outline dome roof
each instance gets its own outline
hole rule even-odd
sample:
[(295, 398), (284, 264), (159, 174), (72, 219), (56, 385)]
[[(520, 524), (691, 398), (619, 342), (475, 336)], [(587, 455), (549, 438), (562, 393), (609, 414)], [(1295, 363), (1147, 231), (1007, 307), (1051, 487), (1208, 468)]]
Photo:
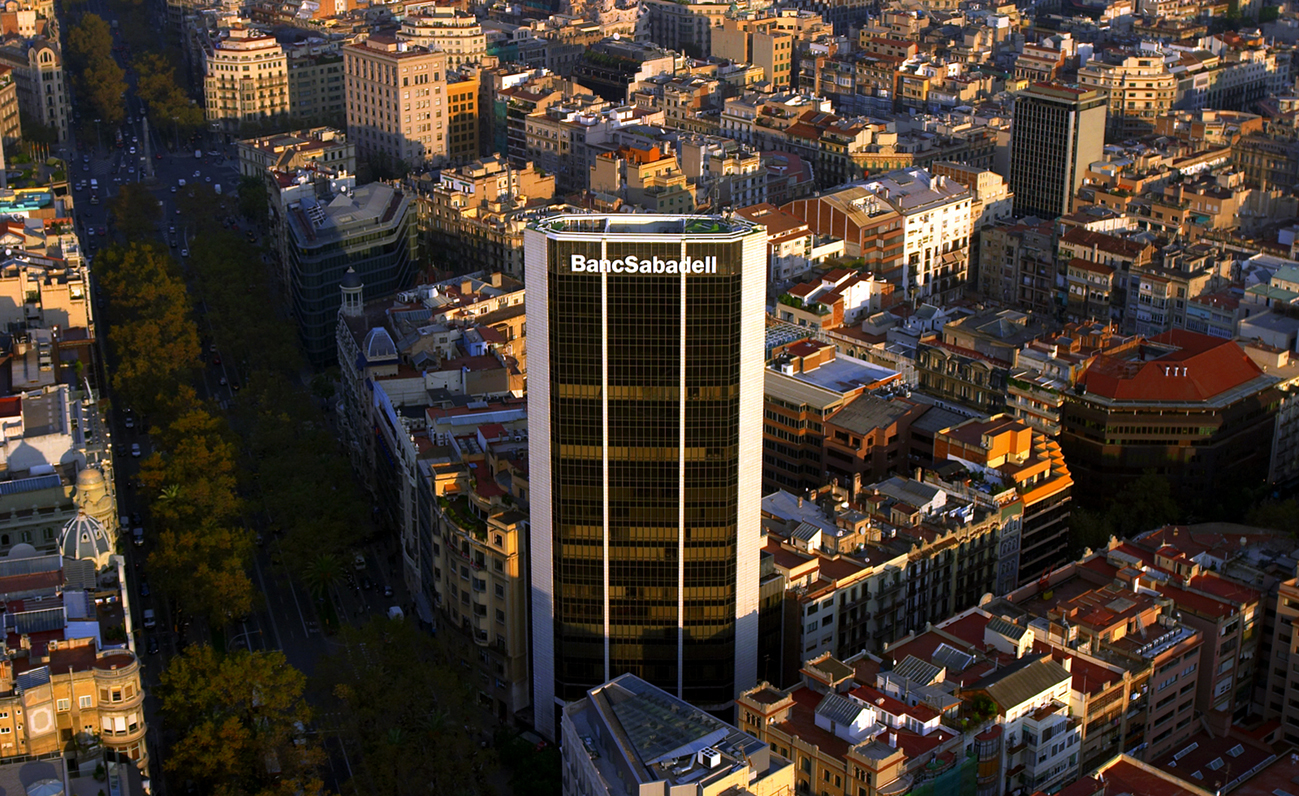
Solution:
[(84, 513), (80, 513), (63, 527), (59, 541), (59, 549), (62, 557), (78, 560), (94, 560), (100, 566), (106, 565), (108, 556), (112, 553), (112, 543), (102, 524), (96, 519)]
[(37, 555), (37, 551), (33, 545), (25, 543), (19, 543), (12, 546), (6, 557), (18, 559), (33, 557)]
[(88, 466), (84, 468), (77, 474), (76, 483), (76, 487), (80, 490), (94, 487), (101, 486), (106, 482), (103, 473), (97, 468)]
[(350, 266), (341, 281), (341, 287), (347, 289), (354, 289), (364, 287), (360, 276)]
[(387, 330), (381, 327), (376, 327), (367, 334), (363, 346), (365, 358), (370, 362), (387, 359), (394, 359), (398, 356), (396, 346)]

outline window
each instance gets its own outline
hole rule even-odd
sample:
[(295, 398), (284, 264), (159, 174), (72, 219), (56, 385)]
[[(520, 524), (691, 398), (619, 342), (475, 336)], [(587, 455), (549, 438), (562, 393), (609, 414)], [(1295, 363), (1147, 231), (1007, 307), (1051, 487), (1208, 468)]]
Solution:
[(70, 710), (70, 699), (64, 698), (56, 700), (56, 708), (58, 712), (66, 712)]

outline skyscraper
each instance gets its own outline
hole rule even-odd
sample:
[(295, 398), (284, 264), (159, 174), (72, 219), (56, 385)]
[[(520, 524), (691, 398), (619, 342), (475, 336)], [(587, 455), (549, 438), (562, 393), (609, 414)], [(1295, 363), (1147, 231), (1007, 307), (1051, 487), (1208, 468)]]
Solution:
[(1017, 216), (1035, 216), (1052, 219), (1069, 213), (1073, 196), (1081, 185), (1085, 172), (1091, 163), (1102, 159), (1104, 142), (1107, 102), (1105, 92), (1089, 88), (1057, 83), (1036, 83), (1016, 97), (1013, 114), (1010, 174), (1010, 182), (1014, 195), (1014, 211)]
[(738, 693), (756, 679), (757, 595), (759, 575), (765, 270), (767, 237), (764, 228), (734, 216), (558, 215), (533, 223), (525, 232), (526, 307), (529, 324), (529, 428), (534, 705), (537, 728), (553, 738), (557, 704), (582, 698), (589, 689), (628, 671), (704, 709), (727, 710)]

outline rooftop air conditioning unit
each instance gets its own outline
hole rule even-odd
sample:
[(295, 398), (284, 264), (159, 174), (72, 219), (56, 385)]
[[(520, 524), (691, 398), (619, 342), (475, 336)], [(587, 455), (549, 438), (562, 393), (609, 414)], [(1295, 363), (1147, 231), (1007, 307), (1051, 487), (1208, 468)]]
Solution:
[(721, 763), (721, 756), (720, 752), (710, 746), (700, 750), (698, 754), (698, 762), (707, 768), (715, 768)]

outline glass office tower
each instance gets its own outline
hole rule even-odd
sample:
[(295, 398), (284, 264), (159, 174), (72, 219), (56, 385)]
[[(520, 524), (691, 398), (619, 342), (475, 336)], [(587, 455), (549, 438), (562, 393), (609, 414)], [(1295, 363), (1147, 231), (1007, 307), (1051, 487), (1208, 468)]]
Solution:
[(767, 237), (764, 228), (734, 217), (631, 215), (557, 215), (532, 224), (525, 234), (526, 305), (529, 325), (529, 429), (534, 706), (538, 730), (553, 734), (557, 704), (582, 698), (587, 690), (628, 671), (705, 709), (728, 710), (737, 693), (756, 679), (757, 601), (760, 531), (764, 305)]

